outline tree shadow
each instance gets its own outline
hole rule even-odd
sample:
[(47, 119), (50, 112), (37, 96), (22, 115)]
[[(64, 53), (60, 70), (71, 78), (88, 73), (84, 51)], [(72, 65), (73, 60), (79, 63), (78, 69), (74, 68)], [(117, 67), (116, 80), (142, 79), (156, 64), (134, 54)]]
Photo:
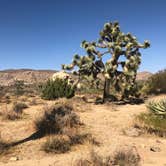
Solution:
[(112, 96), (108, 96), (104, 101), (100, 97), (96, 99), (95, 104), (110, 104), (108, 103), (112, 104), (121, 105), (129, 104), (133, 105), (138, 104), (136, 105), (143, 104), (145, 102), (145, 98), (131, 98), (122, 100), (118, 100), (116, 97)]
[(10, 143), (9, 146), (11, 147), (16, 146), (23, 143), (33, 140), (39, 139), (43, 137), (45, 135), (38, 131), (34, 133), (29, 136), (28, 137), (18, 141)]

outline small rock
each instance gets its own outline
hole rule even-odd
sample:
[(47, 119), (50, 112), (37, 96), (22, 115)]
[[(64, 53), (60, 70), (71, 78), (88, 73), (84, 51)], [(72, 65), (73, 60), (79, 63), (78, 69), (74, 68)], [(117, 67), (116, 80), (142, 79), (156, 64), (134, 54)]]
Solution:
[(124, 134), (130, 137), (138, 137), (141, 133), (141, 131), (139, 129), (135, 128), (129, 128), (125, 130), (124, 129)]
[(156, 143), (163, 143), (159, 140), (156, 140)]
[(18, 161), (20, 159), (17, 157), (12, 157), (11, 156), (10, 161)]
[(146, 148), (146, 145), (145, 144), (141, 144), (142, 149), (143, 148)]
[(152, 146), (154, 147), (150, 147), (150, 150), (154, 152), (160, 152), (161, 151), (160, 147), (158, 147)]

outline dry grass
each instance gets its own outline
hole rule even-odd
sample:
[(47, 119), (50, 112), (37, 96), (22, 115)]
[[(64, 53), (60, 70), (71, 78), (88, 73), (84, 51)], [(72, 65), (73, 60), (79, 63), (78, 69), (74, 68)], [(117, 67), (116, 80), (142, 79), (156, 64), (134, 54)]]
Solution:
[(89, 134), (83, 133), (85, 134), (78, 133), (74, 133), (76, 134), (71, 136), (67, 135), (52, 135), (48, 136), (46, 142), (43, 144), (42, 149), (43, 150), (48, 153), (64, 153), (70, 151), (72, 147), (79, 144), (83, 144), (87, 141), (88, 142), (96, 145), (93, 137)]
[(78, 160), (75, 162), (75, 166), (116, 166), (139, 166), (140, 164), (140, 160), (141, 160), (140, 156), (136, 151), (132, 149), (126, 150), (122, 149), (124, 150), (120, 150), (111, 155), (112, 154), (108, 154), (104, 156), (99, 155), (98, 153), (93, 150), (92, 150), (88, 159), (84, 159), (82, 158)]
[(3, 120), (17, 120), (22, 118), (22, 114), (16, 112), (11, 109), (8, 108), (6, 104), (5, 109), (4, 107), (1, 111), (1, 116)]
[(152, 113), (142, 113), (136, 117), (135, 122), (135, 127), (142, 129), (145, 133), (155, 134), (156, 135), (162, 137), (166, 137), (166, 119), (162, 116), (156, 115)]
[(24, 117), (23, 110), (24, 109), (28, 107), (26, 104), (22, 103), (14, 103), (12, 106), (12, 108), (8, 108), (7, 104), (6, 103), (5, 107), (2, 108), (1, 113), (0, 113), (3, 120), (15, 120), (22, 119)]
[(15, 102), (13, 105), (12, 110), (18, 114), (22, 114), (24, 109), (28, 108), (27, 104), (26, 104), (22, 102)]
[(49, 136), (44, 144), (43, 143), (42, 150), (43, 150), (48, 153), (64, 153), (70, 150), (71, 148), (71, 142), (69, 137), (65, 135), (59, 135), (57, 136)]

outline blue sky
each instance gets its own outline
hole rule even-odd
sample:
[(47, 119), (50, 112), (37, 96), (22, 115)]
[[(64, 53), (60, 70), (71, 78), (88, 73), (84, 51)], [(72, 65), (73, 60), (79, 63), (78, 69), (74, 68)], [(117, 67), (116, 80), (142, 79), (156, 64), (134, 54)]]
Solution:
[(151, 44), (151, 48), (142, 51), (142, 63), (139, 71), (149, 71), (154, 72), (166, 68), (165, 48), (166, 48), (166, 0), (0, 0), (0, 70), (11, 68), (22, 68), (45, 69), (60, 69), (62, 63), (70, 63), (70, 62), (74, 53), (79, 53), (83, 54), (82, 50), (80, 46), (81, 41), (85, 39), (90, 41), (95, 40), (99, 37), (99, 32), (102, 28), (104, 23), (107, 22), (117, 20), (120, 22), (121, 30), (125, 32), (130, 32), (138, 37), (139, 41), (143, 42), (146, 39), (150, 40)]

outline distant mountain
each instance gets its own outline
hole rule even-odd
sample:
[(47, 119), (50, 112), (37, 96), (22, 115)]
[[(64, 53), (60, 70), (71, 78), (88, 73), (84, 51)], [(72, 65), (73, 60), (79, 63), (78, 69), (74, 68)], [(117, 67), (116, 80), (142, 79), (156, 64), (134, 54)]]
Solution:
[(137, 76), (137, 80), (147, 80), (150, 76), (154, 75), (152, 73), (145, 71), (141, 72), (138, 72)]
[(0, 71), (0, 85), (11, 85), (13, 84), (15, 80), (23, 80), (25, 83), (30, 84), (37, 82), (43, 82), (47, 80), (49, 78), (56, 72), (58, 71), (52, 70), (41, 70), (25, 69), (10, 69), (6, 70)]
[[(11, 85), (12, 85), (16, 79), (19, 80), (23, 80), (25, 83), (30, 84), (37, 82), (43, 82), (47, 80), (49, 78), (55, 73), (58, 71), (54, 70), (42, 70), (24, 69), (10, 69), (6, 70), (0, 71), (0, 85), (6, 85), (4, 86)], [(137, 76), (137, 80), (145, 80), (153, 74), (149, 72), (139, 72)]]

